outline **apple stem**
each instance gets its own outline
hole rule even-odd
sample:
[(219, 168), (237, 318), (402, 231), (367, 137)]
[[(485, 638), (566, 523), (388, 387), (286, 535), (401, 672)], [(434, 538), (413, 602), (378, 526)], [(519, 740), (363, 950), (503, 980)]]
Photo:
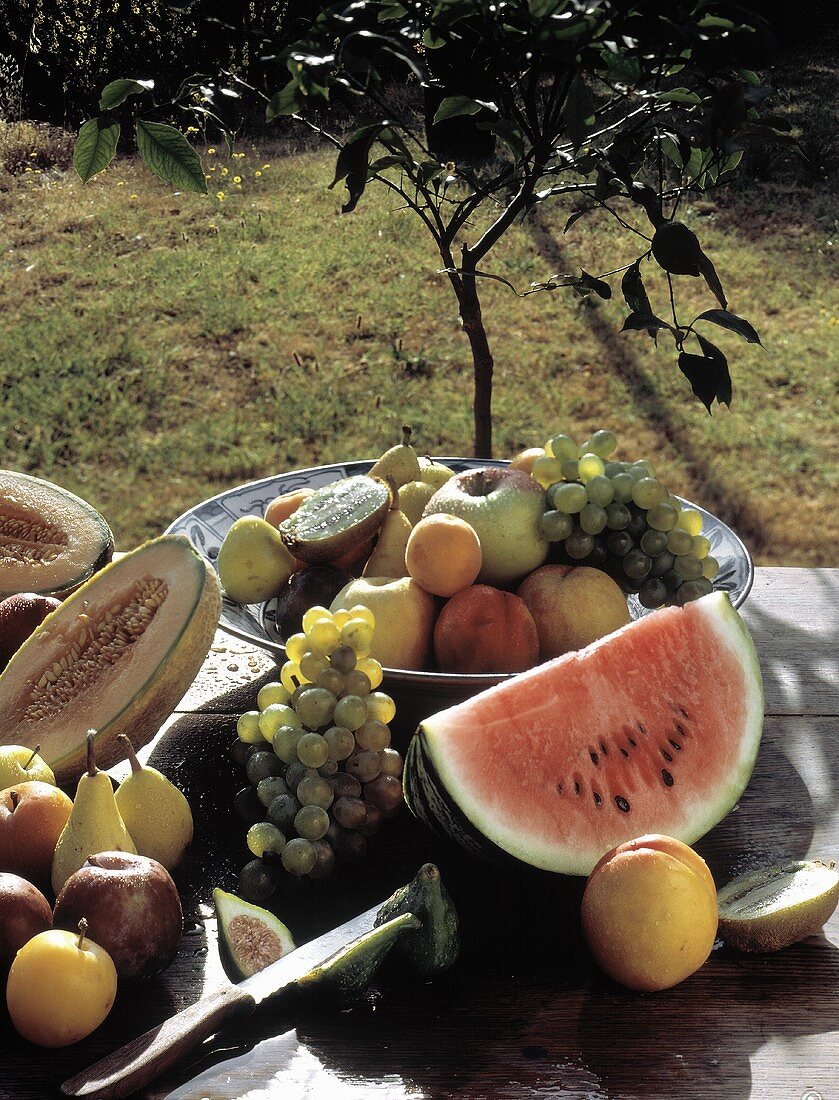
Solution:
[(31, 755), (27, 760), (23, 766), (24, 770), (27, 771), (40, 750), (40, 745), (37, 745), (33, 751)]
[(87, 768), (89, 776), (95, 776), (98, 771), (95, 763), (94, 746), (94, 742), (96, 731), (90, 728), (87, 732)]
[(409, 425), (402, 425), (402, 445), (409, 446), (412, 434), (412, 427)]
[(13, 789), (11, 790), (9, 795), (12, 806), (12, 811), (16, 810), (20, 800), (20, 795), (18, 791)]
[(83, 944), (88, 928), (88, 922), (83, 916), (78, 923), (79, 935), (77, 946), (79, 950), (83, 950)]
[(141, 771), (142, 767), (137, 757), (134, 749), (129, 737), (125, 734), (118, 734), (118, 740), (123, 743), (127, 753), (128, 758), (131, 764), (132, 772), (136, 773)]

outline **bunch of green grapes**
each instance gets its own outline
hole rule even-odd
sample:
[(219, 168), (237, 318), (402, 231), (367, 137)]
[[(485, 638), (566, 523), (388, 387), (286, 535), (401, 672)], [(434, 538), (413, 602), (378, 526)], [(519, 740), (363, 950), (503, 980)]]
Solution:
[(303, 617), (302, 632), (289, 637), (279, 681), (266, 684), (258, 692), (257, 709), (246, 712), (238, 719), (233, 758), (244, 767), (249, 783), (233, 800), (236, 811), (249, 825), (247, 845), (254, 858), (241, 870), (239, 886), (243, 896), (253, 901), (266, 900), (278, 886), (282, 868), (294, 875), (320, 879), (331, 874), (337, 862), (356, 863), (366, 856), (367, 840), (401, 807), (403, 759), (391, 745), (390, 723), (397, 712), (393, 698), (378, 689), (382, 681), (382, 666), (370, 656), (375, 621), (369, 608), (359, 605), (332, 613), (323, 607), (311, 607)]
[(532, 475), (545, 488), (551, 508), (541, 517), (542, 533), (570, 563), (596, 566), (610, 573), (626, 593), (637, 593), (640, 604), (651, 609), (670, 603), (682, 604), (711, 592), (719, 566), (710, 552), (710, 542), (702, 533), (702, 517), (695, 509), (687, 508), (661, 484), (648, 460), (625, 462), (609, 460), (618, 443), (612, 431), (598, 430), (580, 447), (567, 435), (559, 434), (546, 443), (544, 456), (540, 455), (533, 464)]

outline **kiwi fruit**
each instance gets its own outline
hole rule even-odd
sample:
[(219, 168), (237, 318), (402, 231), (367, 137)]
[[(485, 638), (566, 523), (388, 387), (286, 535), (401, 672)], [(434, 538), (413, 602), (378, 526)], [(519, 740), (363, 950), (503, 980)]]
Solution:
[(729, 945), (745, 952), (766, 953), (777, 951), (819, 931), (835, 910), (839, 901), (839, 875), (833, 863), (829, 865), (819, 861), (796, 861), (781, 865), (772, 866), (738, 877), (718, 891), (719, 935)]
[(380, 529), (390, 508), (392, 491), (384, 481), (365, 475), (355, 475), (318, 488), (279, 527), (280, 534), (287, 547), (296, 558), (309, 564), (320, 564), (335, 561), (355, 548), (360, 547)]

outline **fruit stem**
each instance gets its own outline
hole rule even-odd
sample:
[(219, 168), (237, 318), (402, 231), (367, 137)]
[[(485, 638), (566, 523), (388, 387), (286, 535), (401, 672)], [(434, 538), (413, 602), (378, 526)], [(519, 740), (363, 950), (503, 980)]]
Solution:
[(409, 447), (412, 433), (412, 427), (409, 425), (402, 425), (402, 445)]
[(83, 916), (78, 923), (79, 935), (77, 943), (77, 948), (82, 951), (83, 948), (83, 944), (88, 928), (88, 922)]
[(16, 790), (11, 790), (9, 795), (12, 806), (12, 813), (16, 809), (19, 803), (20, 799), (20, 793)]
[(40, 750), (40, 745), (37, 745), (30, 756), (27, 760), (23, 766), (24, 771), (27, 771)]
[(87, 732), (87, 768), (89, 777), (95, 776), (98, 772), (95, 762), (94, 749), (94, 742), (96, 731), (90, 728)]
[(142, 766), (139, 761), (129, 737), (125, 734), (118, 734), (118, 740), (124, 743), (133, 774), (142, 771)]

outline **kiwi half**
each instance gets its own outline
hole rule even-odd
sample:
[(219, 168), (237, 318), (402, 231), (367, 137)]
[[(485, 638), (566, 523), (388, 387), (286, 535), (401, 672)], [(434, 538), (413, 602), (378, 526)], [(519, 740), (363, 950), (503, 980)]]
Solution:
[(818, 861), (797, 861), (767, 868), (737, 878), (718, 891), (719, 934), (726, 943), (744, 952), (761, 953), (774, 952), (799, 941), (819, 931), (839, 904), (839, 874), (834, 866)]
[(355, 475), (318, 488), (279, 527), (280, 534), (287, 547), (295, 557), (309, 564), (320, 564), (332, 561), (360, 547), (380, 529), (390, 508), (391, 491), (385, 482), (367, 475)]

